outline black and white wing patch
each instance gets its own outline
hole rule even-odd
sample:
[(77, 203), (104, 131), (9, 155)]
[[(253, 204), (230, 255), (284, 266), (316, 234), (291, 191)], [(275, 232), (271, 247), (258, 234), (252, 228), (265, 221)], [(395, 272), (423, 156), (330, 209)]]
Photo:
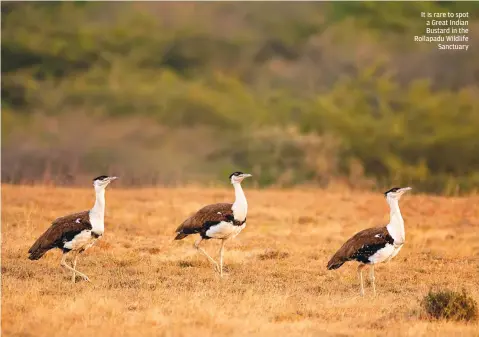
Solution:
[(370, 257), (388, 245), (394, 245), (394, 240), (388, 232), (386, 227), (379, 227), (377, 228), (372, 228), (361, 231), (356, 234), (343, 244), (343, 245), (334, 255), (330, 260), (327, 267), (329, 269), (337, 269), (344, 263), (347, 261), (356, 260), (366, 264), (371, 263)]
[(29, 258), (33, 260), (38, 259), (47, 251), (53, 248), (59, 248), (63, 249), (63, 245), (67, 242), (71, 241), (74, 237), (83, 231), (92, 229), (89, 217), (89, 210), (59, 218), (53, 221), (51, 226), (39, 237), (29, 250), (30, 257)]

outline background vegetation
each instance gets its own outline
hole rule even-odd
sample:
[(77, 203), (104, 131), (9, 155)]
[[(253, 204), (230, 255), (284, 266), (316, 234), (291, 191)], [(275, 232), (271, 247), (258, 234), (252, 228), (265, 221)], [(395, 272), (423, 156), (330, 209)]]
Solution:
[[(122, 177), (122, 184), (132, 185), (224, 182), (227, 174), (236, 169), (252, 172), (260, 186), (310, 184), (325, 186), (339, 182), (355, 187), (372, 188), (412, 183), (417, 190), (449, 194), (474, 191), (479, 185), (479, 50), (472, 45), (478, 37), (478, 3), (377, 3), (167, 3), (142, 2), (120, 3), (14, 3), (2, 2), (2, 180), (8, 182), (54, 181), (58, 183), (78, 184), (95, 175), (112, 172)], [(425, 27), (420, 11), (469, 12), (470, 47), (467, 52), (438, 51), (435, 45), (413, 43), (413, 36), (422, 34)]]
[(421, 304), (424, 309), (426, 316), (432, 319), (441, 319), (461, 321), (472, 321), (477, 319), (477, 303), (474, 298), (468, 295), (465, 289), (459, 292), (446, 289), (444, 290), (434, 291), (430, 290), (428, 294), (422, 299)]

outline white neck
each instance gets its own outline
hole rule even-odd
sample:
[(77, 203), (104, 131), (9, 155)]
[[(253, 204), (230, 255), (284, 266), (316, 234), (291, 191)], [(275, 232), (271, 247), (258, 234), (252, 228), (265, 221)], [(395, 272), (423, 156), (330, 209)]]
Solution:
[(90, 221), (92, 225), (92, 230), (102, 232), (104, 231), (104, 225), (105, 203), (105, 188), (99, 188), (95, 189), (96, 193), (96, 199), (95, 203), (93, 207), (90, 211)]
[(399, 202), (397, 199), (389, 198), (387, 200), (390, 207), (390, 221), (388, 225), (387, 224), (387, 229), (390, 234), (396, 243), (403, 244), (405, 240), (405, 234), (404, 221), (401, 214), (399, 206)]
[(232, 207), (233, 213), (235, 220), (243, 221), (246, 219), (247, 213), (247, 208), (248, 206), (246, 198), (240, 183), (233, 183), (233, 186), (235, 190), (235, 201)]

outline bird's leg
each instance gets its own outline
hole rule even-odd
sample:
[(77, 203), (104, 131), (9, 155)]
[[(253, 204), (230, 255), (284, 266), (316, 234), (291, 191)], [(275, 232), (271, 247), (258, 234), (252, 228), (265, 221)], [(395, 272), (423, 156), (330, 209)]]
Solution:
[(222, 278), (223, 274), (223, 256), (225, 240), (221, 240), (220, 257), (220, 275)]
[(375, 280), (374, 271), (374, 264), (372, 264), (370, 268), (370, 280), (372, 284), (373, 292), (373, 296), (376, 296)]
[(203, 249), (199, 247), (200, 244), (203, 239), (201, 238), (196, 241), (195, 240), (194, 246), (197, 250), (205, 256), (206, 256), (209, 261), (215, 266), (215, 270), (219, 272), (220, 270), (217, 262), (206, 253)]
[(84, 279), (85, 281), (89, 281), (90, 282), (89, 278), (86, 275), (71, 267), (66, 263), (66, 258), (68, 254), (66, 253), (64, 253), (62, 257), (61, 263), (61, 267), (62, 266), (73, 272), (74, 272)]
[(363, 269), (365, 265), (364, 264), (360, 264), (358, 267), (357, 272), (358, 272), (358, 276), (360, 283), (360, 295), (363, 296), (364, 296), (364, 289), (362, 273), (362, 269)]
[(76, 279), (76, 267), (78, 254), (76, 251), (74, 254), (74, 258), (72, 264), (72, 266), (75, 271), (73, 271), (72, 279), (72, 283), (75, 283)]

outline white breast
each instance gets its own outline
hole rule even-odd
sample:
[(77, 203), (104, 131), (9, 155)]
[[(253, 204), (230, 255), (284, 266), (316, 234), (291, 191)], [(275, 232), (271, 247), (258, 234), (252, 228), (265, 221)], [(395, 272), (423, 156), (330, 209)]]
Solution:
[(206, 231), (206, 235), (211, 238), (224, 239), (234, 238), (236, 236), (245, 228), (246, 224), (246, 223), (240, 226), (234, 226), (232, 223), (228, 222), (220, 222), (219, 224), (212, 226)]
[(383, 262), (389, 259), (395, 250), (393, 245), (387, 243), (385, 247), (380, 249), (375, 253), (368, 258), (371, 263), (374, 264)]
[(239, 221), (243, 221), (245, 220), (247, 215), (247, 211), (244, 209), (234, 209), (233, 212), (234, 218)]
[(235, 204), (233, 204), (232, 209), (234, 218), (239, 221), (243, 221), (246, 219), (247, 215), (247, 210), (248, 206), (246, 200), (242, 200), (241, 202), (239, 201), (235, 202)]
[(92, 211), (90, 211), (89, 215), (89, 219), (92, 226), (92, 231), (96, 232), (94, 233), (102, 234), (104, 231), (104, 215), (102, 214), (98, 214)]
[(396, 256), (399, 252), (401, 249), (403, 245), (401, 244), (402, 245), (397, 246), (399, 245), (395, 245), (394, 250), (389, 259), (389, 260)]
[(78, 234), (70, 241), (64, 243), (63, 247), (68, 249), (75, 250), (81, 250), (81, 249), (85, 250), (91, 247), (97, 240), (98, 239), (93, 236), (92, 235), (92, 231), (90, 230), (84, 230)]

